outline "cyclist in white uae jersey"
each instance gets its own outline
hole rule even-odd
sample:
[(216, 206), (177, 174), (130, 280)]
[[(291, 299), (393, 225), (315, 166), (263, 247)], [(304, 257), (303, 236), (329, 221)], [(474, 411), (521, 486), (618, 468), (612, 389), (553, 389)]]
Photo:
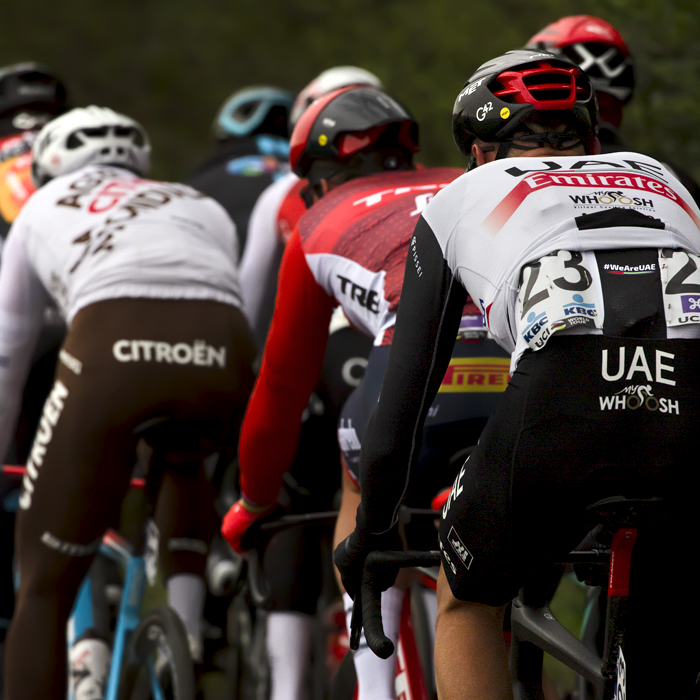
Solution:
[[(678, 600), (693, 598), (680, 565), (698, 535), (690, 500), (698, 487), (695, 471), (685, 468), (697, 455), (700, 406), (697, 385), (700, 315), (692, 312), (700, 299), (700, 212), (686, 189), (658, 162), (636, 153), (598, 155), (596, 103), (588, 79), (574, 64), (539, 51), (516, 51), (488, 62), (467, 83), (455, 103), (453, 130), (459, 148), (478, 167), (444, 188), (423, 211), (412, 240), (389, 364), (380, 399), (362, 443), (361, 468), (362, 499), (355, 532), (335, 551), (347, 590), (357, 591), (358, 575), (367, 552), (390, 543), (399, 503), (405, 491), (426, 411), (446, 367), (449, 347), (467, 292), (480, 300), (490, 330), (504, 348), (514, 351), (511, 380), (476, 449), (461, 470), (442, 513), (439, 542), (443, 554), (435, 657), (439, 697), (499, 700), (512, 697), (502, 627), (505, 607), (529, 575), (578, 543), (583, 535), (577, 518), (585, 506), (603, 496), (629, 492), (664, 496), (679, 525), (666, 551), (658, 552), (664, 576), (679, 582)], [(675, 667), (674, 678), (627, 675), (630, 694), (645, 697), (695, 697), (698, 645), (679, 651), (657, 643), (680, 634), (677, 622), (658, 615), (633, 645), (645, 669)], [(661, 594), (637, 583), (653, 603)]]
[(171, 600), (197, 647), (204, 589), (203, 575), (208, 543), (217, 526), (208, 485), (202, 477), (201, 460), (209, 454), (233, 442), (252, 381), (253, 344), (240, 305), (235, 226), (216, 202), (185, 186), (141, 179), (148, 167), (150, 149), (145, 131), (135, 121), (106, 109), (91, 107), (72, 111), (48, 124), (38, 136), (34, 149), (33, 176), (39, 188), (20, 213), (8, 235), (0, 277), (0, 451), (9, 437), (27, 365), (48, 295), (55, 299), (69, 326), (52, 390), (28, 462), (16, 527), (21, 579), (16, 611), (8, 637), (6, 657), (6, 698), (65, 697), (65, 626), (73, 601), (106, 527), (117, 525), (120, 504), (129, 485), (136, 441), (142, 426), (163, 422), (156, 441), (154, 459), (167, 468), (155, 514), (161, 529), (161, 562)]

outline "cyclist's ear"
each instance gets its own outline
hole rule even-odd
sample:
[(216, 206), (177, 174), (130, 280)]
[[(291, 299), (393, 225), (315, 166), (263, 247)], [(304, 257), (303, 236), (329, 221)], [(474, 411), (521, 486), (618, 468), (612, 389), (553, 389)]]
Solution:
[(477, 167), (485, 164), (495, 159), (495, 155), (489, 155), (493, 152), (495, 152), (495, 148), (486, 146), (485, 143), (483, 147), (475, 142), (472, 144), (471, 151), (474, 158), (475, 158)]

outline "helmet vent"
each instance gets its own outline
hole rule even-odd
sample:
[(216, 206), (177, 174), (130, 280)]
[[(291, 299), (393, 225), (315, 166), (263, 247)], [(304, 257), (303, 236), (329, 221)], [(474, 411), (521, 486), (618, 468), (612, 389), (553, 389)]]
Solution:
[(108, 132), (108, 127), (94, 127), (92, 128), (86, 128), (82, 129), (82, 133), (84, 133), (87, 137), (92, 138), (103, 138), (107, 136)]
[(79, 148), (84, 145), (82, 140), (75, 133), (71, 133), (68, 138), (66, 142), (66, 148), (70, 150), (74, 149)]
[(588, 90), (575, 79), (580, 72), (574, 68), (561, 68), (553, 67), (547, 64), (515, 71), (505, 71), (497, 77), (496, 85), (493, 94), (504, 102), (521, 104), (530, 103), (537, 109), (571, 109), (577, 100), (585, 100), (588, 96)]

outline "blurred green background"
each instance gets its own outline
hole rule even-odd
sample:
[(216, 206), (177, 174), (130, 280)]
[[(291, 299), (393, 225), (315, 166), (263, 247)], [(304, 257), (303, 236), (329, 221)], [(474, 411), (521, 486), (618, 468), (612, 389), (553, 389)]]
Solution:
[(451, 141), (450, 118), (453, 101), (464, 81), (480, 63), (506, 50), (521, 46), (541, 27), (567, 14), (594, 14), (612, 23), (622, 34), (637, 60), (638, 89), (624, 119), (622, 132), (631, 148), (670, 158), (700, 179), (700, 139), (695, 137), (700, 109), (700, 11), (696, 0), (491, 0), (482, 3), (449, 0), (150, 0), (25, 0), (2, 4), (0, 11), (0, 65), (32, 59), (52, 65), (66, 80), (75, 105), (96, 104), (108, 106), (138, 119), (148, 128), (154, 143), (154, 178), (181, 179), (211, 150), (209, 126), (219, 105), (236, 88), (258, 83), (270, 83), (298, 91), (322, 69), (339, 64), (356, 64), (377, 73), (393, 93), (413, 109), (422, 126), (424, 164), (463, 164)]

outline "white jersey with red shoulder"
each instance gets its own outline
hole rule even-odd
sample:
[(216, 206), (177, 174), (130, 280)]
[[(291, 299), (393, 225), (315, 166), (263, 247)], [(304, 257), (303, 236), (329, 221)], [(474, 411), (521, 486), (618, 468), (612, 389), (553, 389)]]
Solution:
[[(93, 165), (52, 180), (35, 193), (23, 207), (9, 232), (7, 250), (23, 251), (37, 277), (55, 300), (69, 323), (81, 308), (100, 300), (124, 297), (208, 299), (240, 307), (241, 297), (237, 268), (238, 248), (235, 227), (223, 208), (213, 200), (185, 185), (145, 180), (122, 168)], [(7, 257), (3, 264), (13, 264)]]
[(351, 324), (375, 340), (375, 346), (390, 340), (385, 333), (394, 326), (411, 235), (419, 216), (437, 193), (462, 174), (462, 170), (451, 168), (427, 168), (409, 171), (385, 172), (368, 177), (357, 178), (334, 189), (310, 209), (301, 219), (298, 226), (301, 244), (306, 261), (316, 281), (328, 295), (337, 300)]
[[(441, 248), (447, 265), (484, 311), (490, 333), (513, 357), (513, 366), (526, 348), (539, 349), (553, 332), (602, 334), (604, 309), (600, 271), (593, 251), (656, 248), (663, 290), (668, 337), (696, 337), (700, 317), (690, 322), (682, 313), (693, 303), (700, 305), (700, 227), (700, 211), (685, 187), (658, 161), (637, 153), (622, 152), (595, 156), (510, 158), (494, 161), (460, 177), (436, 196), (423, 213)], [(646, 270), (609, 270), (621, 274), (639, 274)]]

